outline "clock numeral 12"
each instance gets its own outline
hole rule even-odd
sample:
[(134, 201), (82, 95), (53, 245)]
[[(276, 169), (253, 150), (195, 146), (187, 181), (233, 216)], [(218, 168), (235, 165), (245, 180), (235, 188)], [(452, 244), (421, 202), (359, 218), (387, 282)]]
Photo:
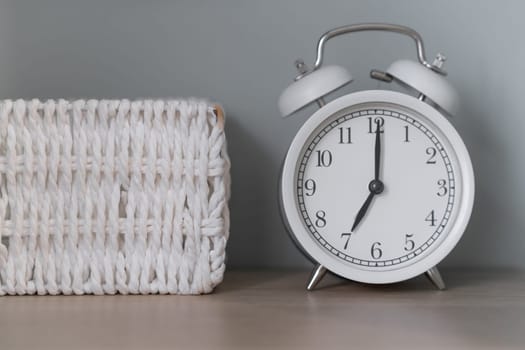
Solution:
[(383, 133), (384, 131), (384, 125), (385, 121), (383, 117), (375, 117), (377, 118), (368, 117), (369, 124), (369, 128), (368, 133), (371, 134), (375, 133), (377, 126), (378, 123), (380, 128), (380, 133)]
[(316, 151), (317, 157), (317, 167), (329, 167), (332, 163), (332, 155), (330, 151), (328, 150), (318, 150)]
[(410, 142), (409, 137), (409, 126), (404, 126), (405, 130), (405, 137), (404, 142)]
[(351, 127), (345, 127), (347, 128), (340, 127), (339, 129), (338, 127), (339, 133), (339, 135), (340, 139), (339, 144), (352, 144), (352, 138), (351, 131)]

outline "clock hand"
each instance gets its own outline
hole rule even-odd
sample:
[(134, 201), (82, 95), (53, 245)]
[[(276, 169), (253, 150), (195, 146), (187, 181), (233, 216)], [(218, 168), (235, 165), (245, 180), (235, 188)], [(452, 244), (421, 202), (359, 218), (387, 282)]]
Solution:
[(351, 230), (353, 232), (365, 215), (371, 203), (374, 196), (383, 192), (384, 188), (384, 184), (379, 179), (380, 168), (381, 150), (380, 125), (379, 119), (376, 121), (376, 125), (375, 152), (375, 178), (369, 184), (369, 190), (370, 192), (364, 203), (358, 212), (356, 216), (353, 224)]
[(375, 194), (374, 192), (370, 192), (366, 199), (364, 203), (361, 207), (356, 216), (353, 224), (351, 230), (351, 232), (355, 232), (354, 231), (358, 224), (359, 224), (366, 213), (368, 208), (370, 205), (373, 198)]
[(375, 180), (378, 181), (379, 179), (380, 170), (381, 150), (380, 126), (380, 123), (379, 118), (376, 122), (376, 128), (375, 135), (376, 133), (375, 142)]
[(358, 212), (356, 216), (353, 224), (351, 230), (353, 232), (365, 215), (371, 203), (374, 196), (379, 194), (383, 192), (384, 188), (383, 183), (379, 180), (373, 179), (369, 184), (369, 190), (370, 192), (364, 203)]

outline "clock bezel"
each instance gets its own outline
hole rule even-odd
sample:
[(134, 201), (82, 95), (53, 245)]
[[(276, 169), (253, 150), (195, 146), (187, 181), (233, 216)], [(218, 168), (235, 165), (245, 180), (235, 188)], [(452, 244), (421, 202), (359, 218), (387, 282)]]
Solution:
[[(341, 97), (327, 104), (317, 111), (308, 119), (295, 136), (285, 158), (281, 174), (280, 189), (282, 212), (290, 233), (296, 242), (305, 252), (308, 256), (336, 274), (352, 280), (369, 283), (390, 283), (408, 279), (417, 276), (435, 266), (449, 254), (463, 235), (471, 215), (474, 199), (474, 177), (471, 160), (467, 150), (461, 138), (455, 129), (441, 113), (426, 103), (410, 95), (387, 90), (369, 90), (352, 93)], [(332, 256), (318, 244), (305, 227), (299, 213), (295, 196), (295, 175), (297, 163), (305, 145), (311, 135), (324, 121), (340, 111), (355, 105), (364, 103), (389, 103), (413, 110), (425, 117), (437, 127), (446, 138), (457, 158), (462, 191), (459, 197), (458, 206), (454, 222), (449, 223), (450, 227), (447, 235), (440, 244), (425, 256), (409, 265), (391, 270), (364, 270), (346, 263)]]

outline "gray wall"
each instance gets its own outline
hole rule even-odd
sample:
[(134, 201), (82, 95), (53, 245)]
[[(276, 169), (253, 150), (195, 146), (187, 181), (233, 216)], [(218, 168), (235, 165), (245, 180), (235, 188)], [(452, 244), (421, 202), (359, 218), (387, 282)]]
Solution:
[[(524, 145), (525, 115), (523, 107), (525, 89), (523, 67), (525, 60), (525, 4), (520, 1), (369, 1), (345, 0), (301, 1), (295, 0), (265, 1), (218, 0), (140, 1), (108, 0), (19, 1), (0, 1), (0, 98), (121, 97), (203, 96), (222, 102), (227, 110), (229, 149), (233, 164), (232, 230), (229, 245), (230, 266), (298, 266), (307, 264), (288, 239), (279, 219), (276, 188), (279, 165), (293, 135), (304, 121), (306, 114), (285, 120), (278, 118), (277, 97), (294, 76), (292, 61), (300, 55), (310, 62), (314, 59), (314, 46), (319, 35), (332, 27), (355, 22), (382, 21), (404, 24), (417, 29), (424, 37), (429, 55), (442, 50), (449, 58), (446, 66), (450, 79), (462, 95), (463, 111), (453, 122), (469, 147), (477, 176), (477, 199), (471, 223), (464, 238), (444, 264), (451, 266), (507, 266), (525, 268), (525, 186)], [(371, 33), (335, 40), (328, 45), (327, 62), (336, 62), (349, 68), (357, 80), (342, 92), (379, 87), (366, 76), (370, 68), (386, 68), (390, 62), (401, 57), (414, 57), (413, 42), (395, 35)]]

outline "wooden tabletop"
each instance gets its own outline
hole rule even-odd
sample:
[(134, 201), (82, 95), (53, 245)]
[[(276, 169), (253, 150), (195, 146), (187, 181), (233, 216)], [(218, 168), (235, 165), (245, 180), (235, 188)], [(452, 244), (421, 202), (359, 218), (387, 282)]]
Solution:
[(423, 276), (407, 282), (385, 286), (371, 286), (344, 281), (331, 276), (325, 278), (317, 290), (310, 292), (305, 291), (304, 286), (309, 273), (305, 271), (228, 271), (224, 282), (213, 294), (205, 296), (50, 296), (0, 297), (0, 349), (252, 349), (382, 349), (525, 349), (525, 273), (505, 271), (478, 272), (466, 271), (460, 272), (446, 271), (442, 274), (449, 287), (448, 291), (438, 292)]

